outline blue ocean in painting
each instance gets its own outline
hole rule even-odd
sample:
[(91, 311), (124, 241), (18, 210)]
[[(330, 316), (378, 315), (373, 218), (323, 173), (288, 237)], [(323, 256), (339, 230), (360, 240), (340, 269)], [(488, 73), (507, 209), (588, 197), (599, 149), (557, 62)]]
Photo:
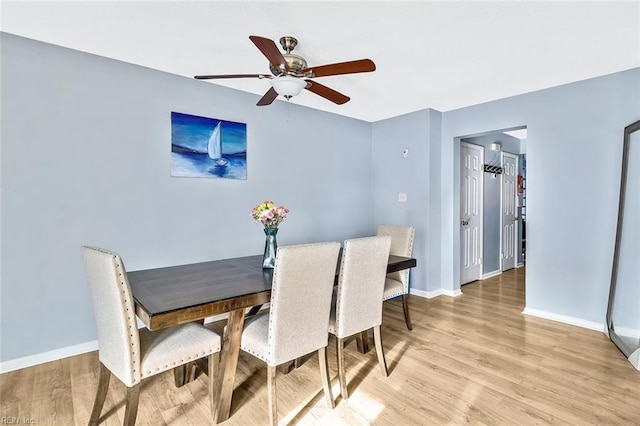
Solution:
[(246, 124), (190, 115), (176, 112), (171, 112), (172, 144), (171, 175), (185, 177), (213, 177), (237, 179), (246, 179)]

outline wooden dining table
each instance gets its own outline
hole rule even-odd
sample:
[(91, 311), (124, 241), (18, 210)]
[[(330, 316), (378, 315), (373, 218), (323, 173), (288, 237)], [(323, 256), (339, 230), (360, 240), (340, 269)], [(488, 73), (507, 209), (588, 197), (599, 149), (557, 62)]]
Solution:
[[(228, 314), (226, 330), (224, 334), (217, 377), (216, 396), (213, 401), (217, 404), (214, 421), (219, 424), (229, 418), (241, 337), (245, 315), (245, 309), (262, 305), (270, 301), (273, 269), (262, 269), (262, 255), (249, 256), (128, 272), (128, 276), (135, 303), (136, 314), (150, 331), (196, 321), (221, 314)], [(417, 259), (391, 255), (388, 264), (387, 273), (415, 267)]]

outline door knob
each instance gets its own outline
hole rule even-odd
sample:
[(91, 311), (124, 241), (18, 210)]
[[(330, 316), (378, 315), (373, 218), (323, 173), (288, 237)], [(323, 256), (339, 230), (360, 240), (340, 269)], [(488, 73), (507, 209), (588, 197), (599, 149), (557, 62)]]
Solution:
[(469, 224), (469, 220), (462, 220), (461, 223), (462, 226), (467, 226)]

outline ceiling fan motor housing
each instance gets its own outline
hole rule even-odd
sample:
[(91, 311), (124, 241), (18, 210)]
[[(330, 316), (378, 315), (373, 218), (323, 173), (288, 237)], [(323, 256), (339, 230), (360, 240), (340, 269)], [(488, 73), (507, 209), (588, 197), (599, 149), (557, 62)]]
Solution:
[[(307, 62), (303, 57), (291, 53), (298, 44), (297, 38), (290, 36), (284, 36), (279, 39), (280, 44), (285, 52), (283, 56), (289, 68), (288, 75), (301, 76), (300, 71), (307, 68)], [(274, 76), (286, 75), (287, 71), (282, 67), (276, 67), (270, 64), (270, 70)]]
[[(307, 68), (307, 63), (305, 59), (301, 56), (289, 53), (284, 53), (283, 56), (289, 67), (289, 75), (301, 76), (300, 71)], [(287, 74), (286, 70), (282, 67), (275, 67), (270, 64), (270, 70), (274, 76), (277, 76)]]

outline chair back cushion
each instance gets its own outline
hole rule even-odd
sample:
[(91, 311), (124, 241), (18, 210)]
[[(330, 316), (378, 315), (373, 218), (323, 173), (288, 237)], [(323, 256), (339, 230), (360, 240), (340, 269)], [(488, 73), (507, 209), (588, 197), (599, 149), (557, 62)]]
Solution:
[(343, 338), (371, 328), (382, 323), (382, 314), (383, 294), (391, 242), (391, 236), (377, 236), (347, 240), (344, 242), (340, 269), (337, 299), (336, 297), (335, 328), (332, 332), (338, 337)]
[[(379, 225), (377, 231), (377, 235), (391, 236), (391, 243), (390, 254), (398, 256), (408, 257), (412, 256), (413, 247), (415, 232), (415, 227), (411, 226), (385, 225)], [(388, 274), (388, 278), (400, 281), (403, 285), (404, 289), (404, 293), (408, 293), (408, 287), (409, 269), (395, 272)]]
[(328, 345), (328, 326), (332, 295), (340, 247), (338, 242), (321, 243), (278, 247), (272, 285), (269, 320), (267, 362), (270, 366), (275, 366), (320, 349)]
[(139, 382), (141, 378), (140, 369), (140, 344), (134, 305), (127, 275), (123, 262), (118, 254), (110, 251), (94, 247), (86, 247), (81, 248), (87, 278), (90, 286), (98, 334), (99, 356), (100, 361), (121, 381), (126, 385), (130, 387)]

